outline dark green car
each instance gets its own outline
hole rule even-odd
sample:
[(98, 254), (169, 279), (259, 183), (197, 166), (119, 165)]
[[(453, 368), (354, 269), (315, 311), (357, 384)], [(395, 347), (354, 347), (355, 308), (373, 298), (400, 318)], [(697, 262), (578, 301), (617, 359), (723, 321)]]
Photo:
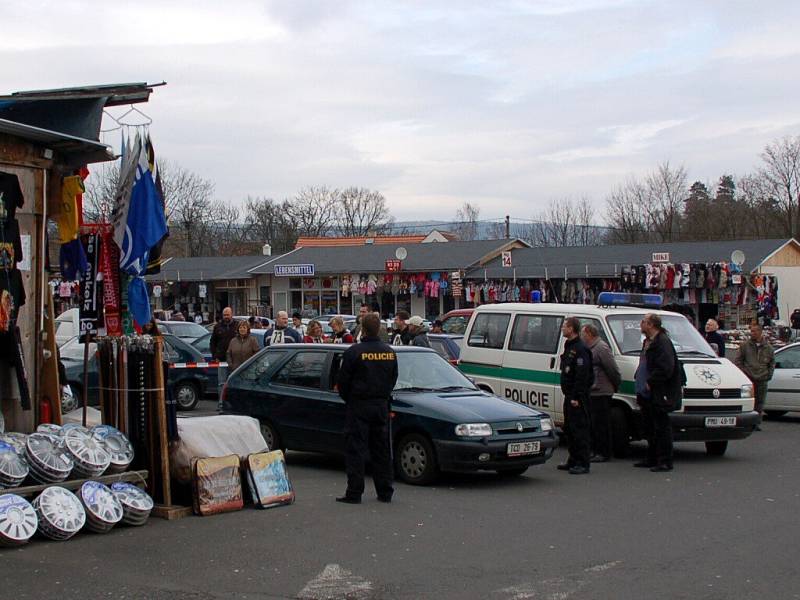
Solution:
[[(558, 442), (551, 419), (547, 414), (512, 401), (502, 399), (482, 391), (437, 353), (425, 348), (397, 347), (399, 375), (391, 406), (395, 468), (400, 479), (410, 484), (429, 484), (442, 471), (496, 470), (501, 475), (514, 476), (522, 474), (529, 466), (543, 463), (551, 457)], [(223, 412), (253, 416), (258, 419), (270, 448), (278, 448), (340, 454), (344, 454), (345, 405), (335, 389), (336, 377), (345, 345), (289, 344), (262, 350), (231, 375), (223, 393)]]

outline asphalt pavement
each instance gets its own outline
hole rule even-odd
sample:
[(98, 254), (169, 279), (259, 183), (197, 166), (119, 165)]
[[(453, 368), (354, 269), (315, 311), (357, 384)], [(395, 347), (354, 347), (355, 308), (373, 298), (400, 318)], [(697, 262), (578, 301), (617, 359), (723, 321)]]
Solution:
[[(589, 476), (573, 476), (554, 469), (567, 453), (562, 446), (551, 461), (509, 481), (491, 474), (449, 475), (432, 487), (421, 488), (398, 484), (392, 505), (378, 503), (369, 489), (362, 505), (352, 506), (333, 502), (346, 483), (340, 459), (290, 452), (287, 463), (298, 498), (293, 506), (167, 521), (152, 518), (143, 528), (119, 528), (106, 535), (83, 533), (64, 543), (36, 539), (25, 548), (0, 550), (0, 597), (19, 600), (48, 598), (263, 599), (294, 598), (551, 600), (668, 598), (673, 599), (728, 599), (800, 598), (800, 573), (797, 568), (800, 531), (800, 417), (766, 422), (750, 439), (732, 443), (725, 458), (708, 457), (699, 443), (678, 445), (675, 472), (655, 473), (630, 467), (633, 459), (596, 465)], [(642, 456), (644, 446), (636, 445), (634, 458)]]

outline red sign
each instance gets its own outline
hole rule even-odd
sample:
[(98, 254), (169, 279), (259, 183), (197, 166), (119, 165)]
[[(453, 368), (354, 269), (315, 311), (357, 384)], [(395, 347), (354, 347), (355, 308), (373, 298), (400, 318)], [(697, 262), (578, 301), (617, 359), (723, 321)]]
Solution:
[(385, 261), (385, 270), (388, 272), (397, 272), (401, 271), (402, 267), (402, 261), (395, 259), (389, 259)]

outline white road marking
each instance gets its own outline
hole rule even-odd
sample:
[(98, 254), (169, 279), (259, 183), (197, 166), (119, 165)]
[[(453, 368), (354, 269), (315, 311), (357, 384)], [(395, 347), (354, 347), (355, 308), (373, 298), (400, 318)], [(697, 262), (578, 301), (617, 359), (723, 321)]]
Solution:
[[(581, 590), (590, 583), (590, 579), (584, 579), (577, 576), (566, 578), (556, 578), (530, 583), (523, 583), (497, 590), (493, 593), (502, 595), (508, 600), (532, 600), (536, 599), (551, 600), (566, 600)], [(613, 561), (592, 566), (582, 570), (587, 574), (593, 575), (601, 574), (621, 564), (623, 561)]]
[(344, 568), (337, 564), (329, 564), (297, 594), (297, 598), (303, 600), (337, 600), (345, 598), (349, 600), (359, 600), (368, 598), (372, 591), (372, 583)]
[(612, 561), (610, 562), (593, 566), (585, 569), (585, 572), (590, 572), (597, 573), (605, 571), (619, 565), (623, 561)]

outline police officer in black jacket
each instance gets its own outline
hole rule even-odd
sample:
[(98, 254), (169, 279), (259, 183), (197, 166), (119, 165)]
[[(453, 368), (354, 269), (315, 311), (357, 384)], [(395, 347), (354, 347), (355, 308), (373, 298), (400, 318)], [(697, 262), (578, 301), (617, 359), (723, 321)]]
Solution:
[(567, 470), (571, 474), (588, 474), (590, 470), (591, 428), (589, 413), (590, 389), (593, 383), (593, 369), (591, 353), (579, 338), (580, 320), (576, 317), (567, 317), (562, 326), (562, 335), (567, 339), (561, 358), (561, 373), (560, 380), (563, 397), (564, 431), (567, 437), (569, 456), (567, 462), (558, 466), (559, 470)]
[(337, 381), (339, 393), (346, 403), (346, 417), (345, 428), (347, 488), (344, 496), (335, 499), (339, 502), (358, 504), (364, 491), (364, 474), (366, 457), (370, 457), (373, 470), (373, 479), (379, 501), (390, 503), (393, 496), (391, 448), (389, 417), (391, 394), (398, 376), (397, 360), (393, 348), (379, 340), (380, 318), (372, 312), (362, 317), (362, 342), (350, 346), (344, 353)]

